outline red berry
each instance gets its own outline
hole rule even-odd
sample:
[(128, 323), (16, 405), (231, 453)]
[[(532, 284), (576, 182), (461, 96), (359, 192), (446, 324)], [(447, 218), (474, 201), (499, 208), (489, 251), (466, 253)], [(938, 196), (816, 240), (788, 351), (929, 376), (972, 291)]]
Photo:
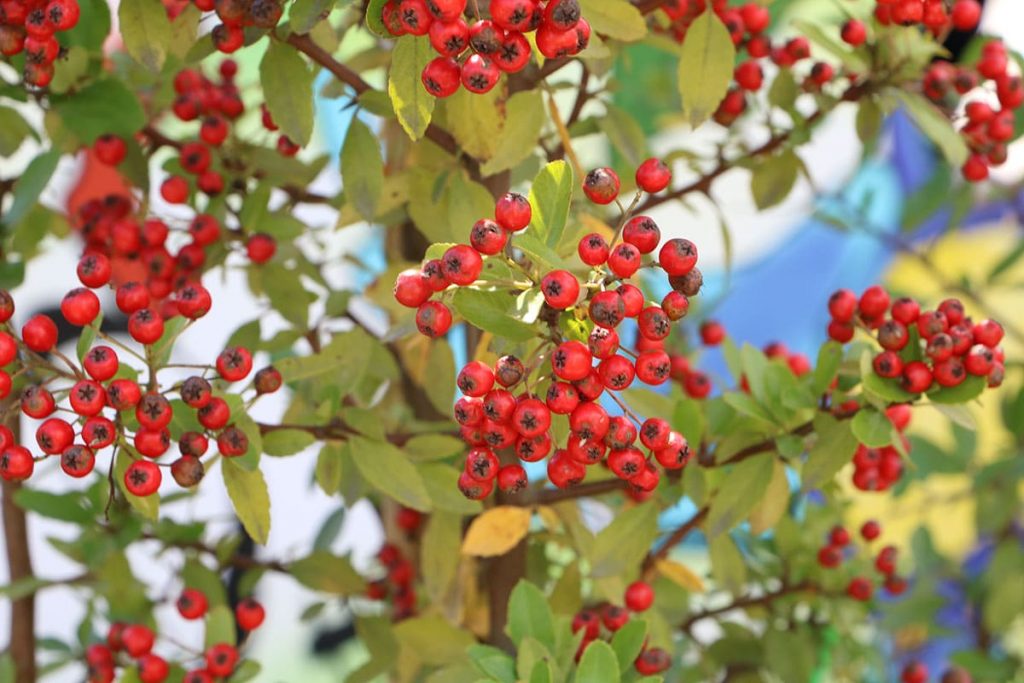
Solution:
[[(480, 254), (469, 245), (456, 245), (449, 248), (442, 257), (442, 262), (447, 280), (452, 283), (461, 286), (469, 285), (477, 280), (482, 269), (482, 260)], [(426, 290), (429, 296), (429, 286)]]
[(606, 167), (592, 170), (586, 176), (583, 183), (583, 190), (587, 197), (594, 203), (601, 205), (607, 205), (614, 201), (619, 194), (620, 184), (619, 178), (615, 171)]
[(661, 231), (653, 219), (647, 216), (635, 216), (628, 221), (624, 227), (622, 235), (624, 241), (636, 247), (640, 253), (645, 254), (653, 252), (661, 240)]
[(650, 158), (641, 163), (636, 172), (636, 183), (639, 188), (645, 192), (653, 194), (660, 192), (667, 188), (672, 179), (672, 172), (668, 165), (659, 159), (655, 158)]
[(950, 17), (955, 28), (960, 31), (972, 31), (977, 27), (981, 17), (982, 9), (977, 0), (956, 0), (950, 12)]
[(606, 290), (595, 294), (591, 299), (588, 309), (589, 318), (597, 325), (604, 328), (612, 329), (622, 322), (626, 313), (625, 299), (616, 291)]
[(160, 191), (162, 198), (167, 202), (171, 204), (183, 204), (188, 199), (189, 188), (187, 180), (180, 176), (171, 176), (161, 183)]
[(39, 353), (44, 353), (49, 351), (56, 345), (58, 332), (56, 325), (51, 318), (43, 314), (37, 314), (24, 325), (21, 332), (22, 339), (28, 348)]
[(866, 601), (870, 599), (873, 592), (873, 588), (870, 580), (864, 577), (855, 577), (849, 583), (847, 587), (847, 594), (852, 598), (859, 601)]
[(528, 484), (528, 479), (525, 469), (520, 465), (516, 464), (504, 465), (499, 469), (497, 477), (497, 482), (499, 489), (507, 494), (515, 494), (525, 489)]
[(29, 450), (19, 445), (10, 445), (0, 453), (0, 478), (9, 481), (22, 481), (27, 479), (32, 475), (34, 468), (34, 460)]
[(520, 194), (514, 193), (507, 193), (498, 200), (495, 207), (495, 219), (502, 228), (511, 232), (520, 230), (528, 226), (532, 218), (532, 208), (527, 198)]
[(36, 431), (36, 441), (43, 453), (50, 454), (59, 454), (74, 441), (74, 431), (70, 424), (60, 418), (49, 418), (42, 423)]
[(693, 270), (698, 258), (697, 248), (689, 239), (675, 238), (666, 242), (662, 247), (659, 253), (659, 263), (669, 276), (685, 276)]
[(623, 242), (613, 248), (607, 262), (610, 269), (619, 278), (626, 279), (632, 276), (639, 268), (641, 264), (641, 253), (639, 249), (632, 244)]
[(572, 273), (562, 270), (548, 272), (541, 281), (540, 288), (547, 304), (553, 308), (560, 309), (566, 309), (574, 305), (579, 296), (580, 288), (578, 280)]
[(222, 428), (227, 424), (231, 417), (231, 413), (230, 408), (224, 400), (218, 397), (212, 397), (207, 404), (198, 410), (197, 417), (201, 425), (210, 430), (217, 430)]
[(607, 261), (610, 251), (608, 244), (598, 233), (591, 233), (580, 240), (578, 247), (578, 253), (581, 259), (586, 265), (593, 266), (601, 265)]
[(488, 393), (494, 385), (495, 377), (490, 367), (479, 361), (472, 361), (463, 367), (458, 376), (456, 383), (460, 391), (467, 396), (474, 397), (481, 397)]
[(493, 61), (478, 54), (473, 54), (461, 66), (461, 81), (464, 87), (471, 92), (480, 94), (485, 93), (494, 88), (500, 78), (501, 71)]
[(208, 648), (205, 653), (205, 658), (207, 671), (215, 677), (226, 678), (232, 673), (238, 661), (239, 656), (236, 648), (230, 645), (224, 643), (220, 643)]
[(625, 591), (624, 600), (625, 606), (630, 610), (634, 612), (639, 612), (646, 611), (653, 604), (654, 596), (654, 592), (650, 585), (642, 581), (636, 581), (629, 585)]
[(634, 663), (634, 667), (638, 673), (644, 676), (652, 676), (665, 671), (671, 667), (672, 660), (670, 655), (663, 649), (655, 647), (646, 649), (638, 656)]
[(195, 589), (185, 588), (176, 601), (176, 606), (182, 617), (188, 620), (193, 620), (202, 618), (206, 614), (208, 607), (208, 601), (205, 594), (199, 590)]
[(590, 372), (592, 365), (592, 356), (587, 346), (578, 341), (570, 340), (560, 344), (551, 355), (551, 363), (554, 374), (560, 378), (569, 381), (576, 381), (585, 378)]
[(843, 555), (841, 550), (834, 546), (829, 545), (820, 549), (817, 556), (817, 560), (820, 566), (827, 569), (837, 568), (842, 563)]
[(254, 599), (250, 597), (242, 600), (236, 607), (235, 612), (236, 620), (240, 628), (246, 631), (251, 631), (256, 629), (263, 623), (265, 616), (265, 610), (263, 606)]
[(461, 68), (457, 61), (452, 57), (441, 56), (434, 59), (425, 66), (421, 74), (421, 80), (427, 92), (437, 97), (444, 98), (453, 95), (458, 89), (461, 83)]
[(264, 233), (256, 233), (251, 236), (247, 242), (246, 248), (249, 259), (254, 263), (261, 264), (270, 260), (275, 254), (277, 247), (276, 240), (271, 236)]
[(422, 304), (418, 309), (415, 318), (416, 326), (420, 333), (428, 337), (433, 338), (444, 336), (450, 328), (452, 323), (452, 315), (448, 307), (443, 302), (429, 301)]
[(867, 541), (875, 540), (881, 533), (881, 526), (876, 520), (869, 520), (862, 525), (860, 531), (862, 538)]
[(867, 29), (863, 22), (855, 19), (850, 19), (842, 26), (841, 35), (843, 41), (852, 46), (857, 47), (863, 44), (867, 39)]
[(973, 327), (973, 335), (976, 342), (990, 348), (995, 348), (1000, 342), (1005, 334), (1003, 328), (997, 321), (985, 319), (977, 323)]
[[(133, 658), (138, 658), (150, 652), (155, 642), (155, 636), (152, 630), (143, 625), (137, 624), (133, 624), (125, 627), (120, 635), (120, 641), (124, 650)], [(155, 470), (156, 466), (151, 463), (143, 463), (152, 466)]]
[(127, 148), (123, 139), (114, 135), (106, 134), (97, 138), (93, 144), (93, 150), (97, 158), (106, 165), (115, 166), (119, 164), (124, 160)]
[(147, 345), (152, 344), (160, 339), (164, 331), (164, 321), (156, 312), (149, 308), (145, 308), (132, 313), (128, 321), (128, 330), (131, 337), (139, 343)]
[(252, 369), (252, 355), (250, 351), (244, 347), (231, 347), (223, 351), (218, 357), (216, 361), (216, 367), (218, 372), (222, 378), (230, 382), (236, 382), (246, 377)]
[(198, 457), (191, 455), (184, 455), (171, 465), (171, 472), (173, 477), (178, 484), (184, 488), (190, 488), (196, 486), (202, 479), (204, 475), (204, 468)]
[(62, 300), (60, 306), (62, 315), (71, 325), (82, 326), (90, 324), (95, 320), (100, 311), (100, 303), (98, 297), (90, 289), (82, 288), (75, 288), (68, 292)]

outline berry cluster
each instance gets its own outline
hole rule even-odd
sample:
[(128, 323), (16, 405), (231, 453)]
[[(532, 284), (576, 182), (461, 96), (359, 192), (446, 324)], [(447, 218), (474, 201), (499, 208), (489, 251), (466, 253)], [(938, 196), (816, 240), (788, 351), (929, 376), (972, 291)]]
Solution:
[(576, 55), (588, 46), (591, 33), (590, 26), (582, 16), (578, 0), (489, 0), (489, 19), (478, 17), (470, 24), (464, 19), (467, 0), (389, 0), (382, 8), (382, 21), (391, 35), (429, 36), (430, 43), (440, 56), (430, 62), (422, 71), (422, 81), (426, 90), (436, 97), (449, 97), (462, 86), (472, 93), (487, 93), (497, 84), (502, 73), (517, 73), (529, 63), (532, 51), (531, 44), (524, 34), (535, 31), (535, 42), (539, 51), (548, 59)]
[[(15, 306), (10, 294), (0, 291), (0, 367), (16, 363), (28, 380), (21, 393), (20, 412), (40, 422), (35, 436), (43, 458), (58, 456), (64, 473), (80, 479), (94, 471), (97, 453), (104, 449), (123, 449), (134, 459), (123, 476), (126, 489), (134, 495), (147, 496), (157, 491), (163, 478), (156, 461), (170, 449), (171, 438), (168, 427), (174, 415), (170, 397), (177, 395), (194, 413), (204, 432), (183, 432), (178, 444), (181, 457), (170, 465), (172, 476), (183, 488), (197, 485), (205, 472), (201, 460), (212, 436), (224, 457), (242, 456), (248, 449), (248, 436), (231, 423), (232, 413), (226, 400), (215, 395), (209, 379), (196, 375), (161, 392), (155, 373), (161, 368), (152, 367), (147, 389), (136, 382), (137, 371), (122, 362), (118, 350), (137, 359), (151, 358), (154, 345), (162, 339), (165, 329), (162, 315), (148, 306), (149, 294), (146, 289), (132, 282), (117, 288), (117, 304), (128, 316), (128, 331), (132, 339), (145, 347), (145, 355), (104, 334), (111, 345), (93, 345), (78, 364), (57, 351), (57, 325), (45, 314), (34, 315), (22, 328), (19, 339), (11, 333), (9, 322)], [(111, 270), (104, 257), (85, 256), (78, 269), (83, 286), (69, 291), (60, 304), (63, 317), (74, 326), (92, 325), (100, 313), (100, 301), (93, 289), (108, 284)], [(35, 459), (27, 448), (16, 443), (10, 430), (0, 426), (0, 476), (9, 480), (25, 480), (33, 474)], [(252, 355), (246, 348), (225, 349), (210, 368), (227, 385), (246, 379), (252, 369)], [(192, 321), (209, 311), (209, 294), (199, 283), (190, 283), (179, 289), (169, 303), (177, 307), (177, 314)], [(282, 383), (280, 373), (271, 366), (257, 372), (251, 384), (256, 396), (276, 391)], [(11, 375), (0, 369), (0, 394), (11, 392)], [(63, 365), (54, 365), (44, 354), (58, 357)], [(73, 416), (69, 421), (54, 414), (61, 410)], [(51, 382), (65, 380), (68, 386), (54, 388)]]
[(923, 310), (914, 298), (904, 297), (893, 300), (883, 287), (876, 285), (865, 290), (859, 298), (851, 290), (841, 289), (831, 295), (828, 305), (832, 320), (828, 327), (829, 338), (842, 343), (850, 342), (858, 326), (875, 336), (882, 350), (873, 360), (874, 373), (886, 379), (898, 379), (903, 389), (912, 394), (926, 393), (935, 385), (946, 388), (956, 387), (971, 376), (987, 378), (988, 387), (996, 387), (1002, 383), (1004, 372), (1004, 354), (999, 344), (1004, 334), (1002, 326), (994, 320), (985, 320), (975, 323), (965, 313), (963, 304), (956, 298), (945, 299), (935, 310)]
[[(659, 226), (648, 216), (630, 216), (627, 210), (611, 245), (598, 233), (587, 234), (578, 242), (578, 257), (590, 269), (583, 281), (569, 270), (551, 270), (537, 280), (523, 270), (544, 296), (545, 318), (556, 321), (527, 365), (512, 355), (501, 357), (493, 367), (476, 360), (463, 366), (456, 381), (463, 395), (453, 408), (464, 440), (471, 446), (458, 487), (468, 498), (483, 499), (492, 493), (495, 483), (506, 493), (516, 493), (527, 484), (526, 472), (518, 462), (501, 466), (496, 450), (508, 449), (525, 462), (545, 459), (553, 446), (550, 430), (553, 414), (567, 416), (571, 434), (564, 448), (557, 448), (547, 464), (548, 479), (562, 489), (583, 480), (587, 466), (602, 463), (630, 485), (631, 494), (644, 498), (660, 481), (659, 471), (635, 444), (637, 437), (664, 469), (682, 469), (691, 455), (686, 439), (661, 418), (638, 419), (613, 393), (627, 389), (635, 379), (654, 386), (669, 380), (673, 365), (663, 346), (675, 322), (684, 317), (703, 282), (697, 263), (697, 249), (691, 241), (677, 237), (663, 242), (655, 260), (651, 255), (662, 242)], [(510, 193), (498, 200), (494, 219), (482, 219), (473, 226), (469, 245), (450, 246), (441, 259), (428, 261), (420, 270), (405, 271), (396, 278), (395, 297), (403, 305), (417, 308), (416, 322), (421, 332), (433, 338), (446, 333), (452, 322), (451, 312), (442, 302), (429, 300), (433, 293), (477, 283), (485, 258), (504, 253), (513, 233), (529, 226), (533, 210), (524, 196)], [(617, 199), (621, 181), (611, 168), (599, 168), (588, 173), (583, 183), (584, 194), (595, 204), (608, 205)], [(627, 281), (643, 267), (663, 269), (672, 288), (659, 304), (647, 303), (641, 289)], [(664, 191), (672, 177), (665, 163), (651, 158), (636, 170), (637, 196)], [(557, 325), (558, 317), (573, 311), (586, 316), (594, 327), (585, 343), (579, 339), (564, 339)], [(627, 319), (635, 319), (639, 335), (635, 353), (622, 345), (616, 328)], [(549, 382), (544, 401), (529, 389), (531, 376), (548, 358), (550, 375), (538, 378)], [(626, 414), (613, 416), (597, 401), (606, 391)], [(511, 391), (521, 385), (518, 396)]]
[[(575, 615), (571, 626), (573, 633), (583, 632), (583, 638), (575, 655), (578, 662), (590, 644), (600, 639), (610, 640), (614, 634), (627, 624), (633, 614), (643, 612), (650, 608), (653, 603), (655, 595), (652, 587), (644, 581), (635, 581), (627, 587), (624, 596), (624, 607), (607, 603), (597, 607), (584, 609)], [(634, 666), (638, 673), (645, 676), (651, 676), (666, 671), (671, 665), (671, 656), (661, 648), (645, 646), (634, 662)]]
[[(929, 671), (926, 665), (919, 661), (911, 661), (906, 664), (901, 671), (900, 679), (900, 683), (927, 683), (929, 679)], [(941, 677), (939, 683), (972, 683), (973, 679), (969, 672), (963, 668), (958, 666), (954, 666), (947, 669)]]
[[(413, 565), (396, 545), (386, 543), (376, 555), (385, 573), (385, 577), (368, 583), (366, 595), (369, 599), (377, 601), (390, 600), (392, 608), (392, 620), (399, 621), (415, 616), (417, 605), (417, 595), (414, 583), (416, 573)], [(421, 520), (417, 513), (415, 525), (411, 525), (412, 516), (406, 515), (406, 527), (411, 526), (418, 527)], [(403, 521), (400, 513), (399, 522)]]
[[(979, 62), (972, 67), (959, 66), (943, 61), (933, 63), (923, 77), (923, 93), (948, 112), (963, 110), (963, 123), (959, 131), (972, 153), (961, 169), (963, 177), (970, 182), (979, 182), (988, 178), (990, 167), (998, 167), (1008, 159), (1007, 144), (1014, 138), (1016, 111), (1024, 102), (1024, 84), (1019, 73), (1011, 74), (1009, 70), (1011, 61), (1005, 45), (997, 40), (984, 44)], [(979, 88), (985, 89), (980, 95), (976, 94)]]
[[(134, 665), (141, 683), (162, 683), (168, 679), (170, 667), (166, 659), (153, 652), (157, 637), (152, 629), (142, 624), (115, 623), (110, 626), (105, 643), (96, 643), (86, 648), (85, 659), (88, 670), (88, 683), (110, 683), (115, 680), (117, 668)], [(190, 669), (182, 679), (183, 683), (211, 683), (215, 680), (227, 678), (233, 673), (239, 661), (238, 649), (228, 643), (219, 643), (209, 647), (202, 653), (201, 664)], [(207, 612), (208, 602), (205, 594), (194, 589), (185, 589), (175, 603), (182, 617), (189, 620), (201, 620)], [(265, 611), (262, 605), (252, 598), (246, 598), (235, 607), (236, 624), (244, 631), (253, 631), (264, 622)], [(190, 662), (182, 662), (183, 666), (188, 666)]]
[[(830, 531), (827, 542), (818, 552), (818, 564), (825, 569), (835, 569), (856, 553), (856, 549), (850, 549), (851, 535), (843, 526), (836, 526)], [(902, 594), (907, 589), (907, 581), (896, 574), (897, 549), (893, 546), (884, 546), (875, 557), (875, 568), (883, 576), (883, 585), (887, 593), (894, 596)], [(847, 595), (855, 600), (864, 601), (870, 600), (874, 591), (874, 583), (871, 578), (864, 576), (854, 576), (848, 583), (846, 591)], [(861, 525), (860, 534), (865, 543), (870, 544), (881, 535), (881, 526), (877, 521), (871, 520)]]
[(62, 49), (55, 35), (71, 29), (77, 25), (80, 15), (78, 0), (4, 0), (0, 5), (0, 54), (9, 57), (25, 52), (24, 79), (26, 83), (42, 88), (50, 84), (54, 75), (54, 62), (61, 55)]
[[(759, 2), (747, 2), (737, 7), (730, 7), (727, 0), (712, 0), (710, 6), (727, 28), (735, 46), (747, 55), (735, 68), (732, 85), (714, 115), (714, 120), (724, 126), (730, 126), (747, 108), (747, 94), (759, 91), (766, 81), (762, 61), (768, 59), (780, 68), (790, 69), (810, 56), (810, 45), (806, 37), (798, 36), (774, 45), (767, 31), (771, 23), (770, 9)], [(660, 8), (671, 22), (667, 29), (662, 29), (679, 42), (683, 42), (690, 26), (705, 10), (706, 1), (673, 0), (662, 4)], [(803, 82), (804, 90), (815, 92), (834, 78), (834, 68), (826, 62), (817, 62), (810, 68)]]
[[(870, 448), (863, 444), (859, 444), (853, 458), (854, 471), (852, 477), (853, 486), (862, 491), (885, 491), (897, 483), (903, 472), (903, 460), (897, 447), (891, 445), (878, 448)], [(910, 452), (910, 443), (903, 434), (911, 419), (911, 407), (907, 404), (895, 404), (886, 409), (885, 413), (898, 432), (904, 452)]]
[(876, 0), (874, 15), (878, 22), (883, 25), (895, 24), (905, 26), (921, 25), (937, 37), (951, 29), (962, 31), (972, 31), (977, 27), (981, 17), (982, 9), (978, 0), (955, 0), (947, 11), (947, 0)]
[(245, 27), (252, 27), (267, 29), (273, 29), (281, 19), (283, 12), (283, 0), (192, 0), (193, 4), (202, 12), (213, 12), (220, 23), (215, 26), (210, 33), (216, 50), (226, 54), (233, 53), (245, 45)]

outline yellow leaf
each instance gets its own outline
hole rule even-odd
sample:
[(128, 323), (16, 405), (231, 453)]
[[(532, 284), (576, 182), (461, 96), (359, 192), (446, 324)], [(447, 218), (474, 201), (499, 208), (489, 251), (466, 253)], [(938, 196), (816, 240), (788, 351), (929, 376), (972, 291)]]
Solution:
[(475, 519), (470, 526), (463, 542), (462, 549), (463, 554), (482, 557), (490, 557), (503, 555), (517, 545), (527, 534), (532, 513), (528, 508), (512, 506), (499, 506), (486, 511)]
[(790, 490), (785, 467), (776, 459), (771, 477), (764, 496), (758, 504), (750, 512), (749, 519), (751, 533), (758, 535), (775, 526), (787, 510), (790, 496)]
[(704, 592), (706, 588), (701, 578), (684, 565), (669, 559), (659, 559), (656, 563), (656, 568), (659, 573), (666, 578), (691, 592)]

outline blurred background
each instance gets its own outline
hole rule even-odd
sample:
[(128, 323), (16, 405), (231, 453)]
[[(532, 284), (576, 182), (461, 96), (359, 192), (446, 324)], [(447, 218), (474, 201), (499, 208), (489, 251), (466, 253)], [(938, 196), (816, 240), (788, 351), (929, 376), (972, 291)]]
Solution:
[[(803, 180), (784, 203), (760, 214), (753, 205), (747, 171), (736, 170), (715, 183), (713, 193), (722, 215), (708, 202), (664, 204), (652, 214), (668, 237), (685, 236), (699, 244), (708, 293), (695, 317), (719, 319), (737, 342), (766, 343), (781, 339), (793, 350), (813, 354), (825, 336), (827, 294), (842, 286), (858, 291), (878, 281), (935, 304), (948, 284), (966, 277), (983, 286), (993, 317), (1024, 320), (1024, 269), (1015, 263), (992, 279), (993, 269), (1021, 243), (1024, 199), (1018, 192), (1024, 178), (1024, 146), (1011, 147), (1009, 163), (994, 172), (991, 198), (964, 215), (951, 201), (950, 178), (937, 177), (941, 164), (927, 141), (898, 113), (888, 119), (881, 145), (865, 154), (854, 131), (854, 108), (841, 108), (818, 128), (801, 155), (815, 183)], [(264, 667), (258, 681), (336, 681), (357, 666), (363, 656), (355, 642), (343, 642), (347, 621), (342, 605), (331, 605), (312, 623), (300, 618), (315, 597), (288, 578), (267, 574), (257, 590), (269, 613), (266, 625), (256, 633), (250, 647)], [(354, 553), (356, 567), (368, 564), (383, 538), (377, 516), (365, 502), (342, 508), (312, 483), (315, 450), (295, 456), (262, 460), (271, 494), (273, 534), (258, 554), (286, 560), (304, 553), (329, 518), (341, 522), (331, 550)], [(874, 516), (887, 518), (885, 541), (906, 546), (919, 526), (929, 528), (936, 552), (965, 566), (986, 561), (975, 531), (974, 497), (963, 495), (968, 484), (956, 472), (910, 484), (898, 499), (862, 493), (849, 513), (852, 525)], [(653, 152), (710, 146), (718, 134), (713, 123), (694, 133), (673, 120), (674, 69), (665, 67), (665, 54), (638, 46), (615, 68), (616, 105), (639, 119)], [(207, 277), (215, 306), (180, 343), (178, 363), (196, 362), (222, 346), (235, 329), (261, 315), (240, 272), (227, 267), (223, 277)], [(348, 264), (346, 253), (384, 271), (379, 237), (371, 225), (335, 231), (336, 213), (325, 207), (303, 207), (302, 218), (322, 237), (330, 235), (333, 285), (346, 289), (364, 290), (373, 275)], [(74, 268), (81, 245), (73, 238), (48, 238), (43, 254), (28, 264), (24, 283), (16, 290), (18, 326), (35, 311), (54, 307), (75, 281)], [(73, 588), (56, 588), (40, 593), (37, 610), (40, 635), (71, 636), (85, 612)], [(980, 426), (971, 447), (982, 461), (1013, 441), (998, 412), (1004, 395), (1019, 388), (1004, 386), (971, 408)], [(104, 182), (84, 155), (62, 165), (42, 201), (53, 207), (65, 207)], [(76, 570), (47, 542), (74, 532), (56, 521), (30, 519), (35, 571), (46, 578), (64, 578)], [(227, 529), (233, 522), (232, 509), (215, 468), (196, 497), (166, 509), (179, 520), (194, 516), (217, 520)], [(329, 154), (335, 162), (352, 112), (344, 99), (319, 98), (316, 143), (302, 154)], [(987, 0), (981, 32), (1003, 37), (1012, 49), (1024, 52), (1024, 1)], [(156, 557), (143, 545), (131, 555), (136, 576), (147, 577), (155, 595), (172, 594), (180, 557)], [(837, 5), (829, 0), (785, 0), (772, 3), (777, 22), (784, 27), (786, 15), (836, 25)], [(912, 632), (888, 646), (932, 660), (939, 671), (945, 652), (967, 634), (966, 616), (951, 610), (951, 641), (919, 652)], [(955, 448), (958, 440), (946, 417), (918, 410), (912, 434), (941, 448)], [(600, 134), (581, 141), (578, 151), (584, 167), (606, 161), (613, 152)], [(257, 82), (261, 46), (237, 52), (240, 85)], [(162, 614), (179, 641), (198, 640), (199, 626), (181, 621), (169, 602)], [(0, 159), (0, 177), (16, 175), (40, 148), (26, 143), (14, 158)], [(699, 534), (676, 557), (702, 574), (707, 565)], [(77, 484), (44, 465), (32, 485), (60, 491)], [(271, 397), (260, 401), (253, 417), (270, 422), (279, 418), (284, 402)], [(341, 183), (336, 162), (316, 181), (322, 190), (335, 190)], [(724, 374), (724, 361), (714, 351), (701, 360), (704, 368), (716, 377)], [(693, 512), (685, 500), (662, 520), (668, 529)], [(1024, 651), (1024, 618), (1020, 616), (1007, 645)], [(0, 643), (7, 641), (9, 602), (0, 601)], [(594, 526), (607, 519), (600, 503), (589, 503), (587, 513)], [(164, 205), (154, 192), (154, 212), (173, 218), (181, 210)], [(82, 672), (66, 668), (53, 681), (81, 681)], [(1020, 359), (1019, 341), (1008, 337), (1007, 356)], [(279, 321), (263, 316), (263, 335), (272, 334)], [(354, 54), (361, 46), (349, 36), (341, 46)], [(929, 252), (927, 263), (911, 254), (916, 249)], [(752, 141), (766, 133), (751, 126)], [(567, 68), (558, 78), (579, 78)]]

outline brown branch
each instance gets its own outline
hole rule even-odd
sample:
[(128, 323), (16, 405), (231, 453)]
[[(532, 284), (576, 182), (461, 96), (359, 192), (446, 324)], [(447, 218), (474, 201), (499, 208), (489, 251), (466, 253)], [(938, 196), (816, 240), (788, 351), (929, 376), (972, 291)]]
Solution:
[(538, 490), (532, 496), (524, 497), (523, 501), (510, 500), (509, 503), (523, 506), (530, 505), (548, 505), (564, 501), (600, 495), (613, 492), (626, 490), (628, 482), (615, 478), (611, 478), (595, 482), (582, 484), (565, 489), (550, 489), (546, 488)]
[[(787, 143), (796, 128), (775, 135), (760, 146), (743, 154), (739, 159), (729, 160), (721, 159), (715, 167), (691, 183), (676, 190), (661, 195), (651, 195), (637, 207), (636, 212), (642, 214), (661, 204), (678, 199), (695, 192), (708, 193), (715, 180), (735, 168), (737, 161), (750, 159), (771, 154)], [(836, 102), (851, 102), (859, 99), (872, 91), (872, 83), (861, 83), (850, 86)], [(822, 120), (831, 110), (824, 106), (805, 118), (800, 127), (802, 129), (809, 129)]]
[(153, 145), (152, 149), (154, 150), (162, 146), (167, 146), (175, 149), (179, 149), (184, 145), (179, 141), (175, 140), (163, 134), (151, 125), (146, 125), (141, 132)]
[(776, 591), (770, 592), (757, 596), (740, 597), (725, 605), (715, 608), (708, 608), (692, 614), (683, 621), (680, 627), (684, 632), (688, 632), (695, 623), (703, 619), (713, 617), (739, 609), (747, 609), (753, 607), (769, 605), (781, 598), (800, 592), (815, 592), (819, 591), (819, 587), (807, 581), (791, 585), (784, 585)]
[(679, 544), (695, 529), (702, 523), (709, 511), (709, 507), (705, 505), (701, 508), (686, 522), (674, 531), (657, 550), (649, 553), (643, 562), (642, 569), (645, 576), (651, 575), (658, 560), (663, 559), (673, 548)]
[[(34, 577), (28, 536), (26, 513), (14, 502), (14, 496), (21, 486), (19, 482), (3, 481), (0, 488), (4, 535), (10, 583)], [(31, 593), (11, 602), (9, 651), (15, 667), (15, 683), (33, 683), (37, 680), (35, 618), (35, 594)], [(18, 415), (5, 412), (7, 425), (14, 434), (16, 444), (20, 435)], [(9, 398), (4, 402), (8, 408), (12, 404)]]
[[(772, 452), (776, 450), (776, 443), (778, 436), (752, 445), (738, 451), (727, 459), (721, 462), (713, 460), (704, 466), (707, 467), (721, 467), (736, 464), (756, 455), (768, 452)], [(805, 436), (810, 434), (814, 431), (814, 426), (813, 422), (808, 422), (787, 433), (787, 435), (800, 436)]]
[[(328, 51), (318, 45), (307, 35), (292, 34), (287, 38), (287, 42), (353, 89), (359, 95), (375, 89), (351, 68), (335, 59)], [(478, 181), (482, 180), (478, 161), (462, 153), (454, 137), (447, 131), (432, 122), (426, 129), (425, 136), (448, 153), (460, 159), (472, 178)]]

